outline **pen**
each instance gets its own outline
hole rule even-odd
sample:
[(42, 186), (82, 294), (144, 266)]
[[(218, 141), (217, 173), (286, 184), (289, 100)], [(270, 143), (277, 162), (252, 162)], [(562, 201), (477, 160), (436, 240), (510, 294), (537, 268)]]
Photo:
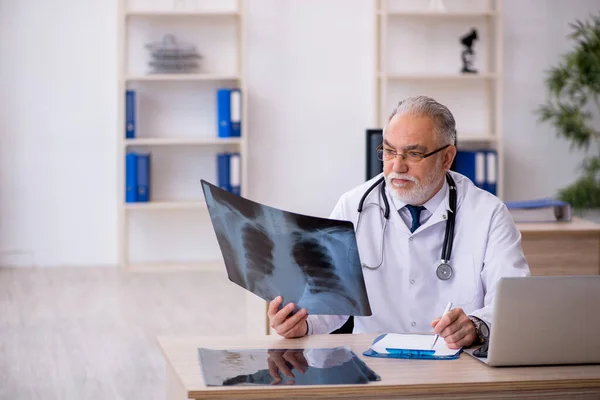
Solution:
[[(449, 312), (452, 307), (452, 302), (449, 302), (446, 307), (444, 313), (442, 314), (442, 318)], [(431, 349), (433, 349), (436, 344), (439, 337), (439, 334), (436, 334), (434, 338), (433, 344), (431, 345)]]

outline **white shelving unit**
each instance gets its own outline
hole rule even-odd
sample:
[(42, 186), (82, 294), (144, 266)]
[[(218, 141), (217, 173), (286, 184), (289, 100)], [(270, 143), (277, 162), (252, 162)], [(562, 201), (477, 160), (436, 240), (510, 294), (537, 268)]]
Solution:
[(239, 81), (242, 79), (238, 76), (210, 74), (157, 74), (153, 75), (129, 76), (125, 78), (125, 82), (167, 82), (171, 81), (180, 82), (207, 81)]
[[(117, 235), (120, 264), (123, 268), (134, 271), (211, 270), (224, 268), (202, 193), (200, 179), (216, 182), (216, 153), (223, 150), (239, 151), (241, 158), (241, 180), (242, 196), (247, 194), (247, 91), (245, 79), (245, 0), (195, 0), (183, 9), (173, 9), (178, 2), (170, 0), (119, 0), (118, 19), (119, 35), (118, 124), (116, 128), (118, 139), (118, 230)], [(177, 226), (171, 219), (175, 213), (183, 220), (194, 220), (188, 224), (193, 229), (199, 224), (204, 233), (191, 238), (186, 233), (183, 240), (203, 248), (199, 260), (170, 259), (159, 257), (158, 261), (133, 259), (130, 247), (132, 241), (150, 230), (160, 231), (167, 225)], [(178, 41), (194, 44), (202, 56), (201, 73), (163, 74), (149, 74), (146, 66), (150, 56), (144, 44), (161, 40), (163, 34), (174, 34)], [(125, 156), (128, 150), (141, 150), (152, 154), (151, 185), (151, 197), (149, 202), (125, 203)], [(215, 90), (220, 87), (240, 88), (242, 95), (242, 119), (241, 138), (218, 138)], [(136, 138), (125, 139), (125, 91), (130, 88), (136, 89)], [(132, 218), (142, 218), (136, 233), (132, 232)], [(162, 218), (163, 224), (153, 222), (158, 216)], [(179, 241), (167, 233), (165, 239)], [(183, 171), (189, 175), (181, 178), (178, 172)], [(163, 191), (160, 195), (154, 196), (155, 191)], [(202, 257), (206, 253), (210, 253), (210, 257)]]
[(161, 201), (154, 201), (145, 203), (141, 202), (139, 203), (125, 203), (125, 209), (130, 210), (196, 210), (194, 209), (206, 210), (207, 208), (205, 201), (179, 201), (175, 202)]
[(406, 11), (392, 10), (394, 11), (382, 12), (379, 14), (383, 15), (403, 17), (422, 17), (433, 18), (454, 19), (458, 19), (478, 17), (488, 17), (497, 15), (496, 11), (484, 11), (480, 12), (462, 11), (457, 12), (455, 11), (445, 11), (447, 12), (425, 10), (419, 11)]
[[(430, 96), (451, 108), (457, 122), (457, 140), (459, 148), (488, 148), (497, 150), (498, 159), (497, 194), (502, 199), (504, 190), (501, 104), (502, 98), (502, 0), (443, 0), (446, 11), (429, 10), (430, 0), (375, 0), (374, 14), (376, 31), (375, 102), (375, 113), (377, 126), (384, 126), (390, 113), (399, 100), (408, 96), (422, 94)], [(460, 37), (468, 32), (473, 26), (478, 30), (478, 39), (474, 45), (476, 74), (464, 74), (460, 72), (462, 66)]]
[(380, 74), (380, 78), (385, 78), (393, 81), (397, 80), (414, 81), (478, 81), (493, 80), (496, 78), (495, 74), (485, 73), (478, 74), (467, 75), (437, 74)]
[(125, 10), (124, 15), (126, 18), (135, 17), (156, 17), (160, 18), (167, 17), (228, 17), (233, 16), (237, 17), (242, 15), (240, 11), (201, 11), (179, 10)]
[(215, 138), (176, 138), (150, 138), (128, 139), (123, 140), (126, 147), (133, 146), (185, 146), (202, 145), (206, 146), (215, 145), (224, 145), (224, 144), (241, 146), (242, 142), (242, 138), (221, 138), (223, 139)]

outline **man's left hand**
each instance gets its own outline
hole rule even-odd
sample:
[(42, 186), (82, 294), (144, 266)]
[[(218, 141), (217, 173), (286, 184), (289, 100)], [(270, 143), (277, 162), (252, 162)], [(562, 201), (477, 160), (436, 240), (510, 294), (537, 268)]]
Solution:
[(477, 338), (477, 332), (474, 324), (464, 312), (461, 308), (456, 308), (451, 310), (443, 316), (432, 321), (431, 325), (434, 329), (434, 333), (439, 334), (446, 342), (448, 347), (452, 349), (456, 349), (469, 346), (474, 343)]
[(288, 350), (284, 352), (280, 350), (269, 350), (268, 353), (269, 354), (268, 359), (269, 372), (273, 379), (272, 384), (276, 385), (282, 382), (282, 379), (280, 373), (289, 378), (286, 384), (291, 385), (295, 384), (295, 376), (292, 370), (295, 369), (304, 375), (308, 368), (308, 363), (304, 355), (303, 350)]

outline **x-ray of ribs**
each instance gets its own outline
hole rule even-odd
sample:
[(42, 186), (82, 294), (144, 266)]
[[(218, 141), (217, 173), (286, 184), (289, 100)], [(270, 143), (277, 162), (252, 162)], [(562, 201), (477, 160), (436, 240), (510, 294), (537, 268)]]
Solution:
[(312, 294), (322, 293), (323, 292), (336, 294), (345, 297), (353, 306), (357, 306), (356, 301), (346, 293), (345, 288), (340, 277), (335, 271), (335, 267), (328, 248), (324, 246), (316, 239), (299, 232), (294, 232), (293, 239), (292, 255), (294, 259), (303, 271), (309, 285), (309, 289)]
[[(221, 245), (223, 257), (226, 265), (235, 266), (239, 266), (234, 247), (225, 234), (220, 231), (217, 235), (219, 242), (220, 247)], [(231, 279), (235, 282), (240, 283), (244, 281), (244, 277), (240, 274), (239, 267), (237, 268), (232, 268), (229, 274), (232, 274)]]
[(267, 234), (263, 226), (255, 222), (248, 222), (242, 228), (242, 239), (245, 252), (247, 269), (248, 285), (250, 290), (253, 291), (257, 288), (256, 286), (268, 276), (272, 276), (274, 268), (273, 259), (273, 255), (274, 243)]

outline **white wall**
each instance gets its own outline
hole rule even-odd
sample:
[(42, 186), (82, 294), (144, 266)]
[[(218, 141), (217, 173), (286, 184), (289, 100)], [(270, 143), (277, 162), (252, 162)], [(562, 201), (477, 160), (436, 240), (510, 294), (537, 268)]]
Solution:
[[(559, 189), (573, 182), (578, 176), (577, 168), (582, 158), (582, 152), (569, 152), (570, 143), (563, 139), (558, 139), (551, 125), (538, 123), (533, 111), (546, 100), (546, 90), (544, 86), (545, 71), (560, 62), (560, 55), (572, 49), (572, 42), (565, 38), (572, 31), (568, 24), (578, 18), (585, 19), (592, 13), (597, 15), (600, 11), (600, 3), (596, 0), (555, 0), (533, 1), (505, 0), (504, 51), (504, 127), (506, 200), (526, 199), (545, 196), (554, 196)], [(596, 118), (594, 126), (600, 130), (600, 118)]]
[(116, 5), (115, 1), (25, 0), (0, 0), (0, 251), (0, 263), (4, 265), (85, 265), (115, 263), (116, 257), (115, 229), (116, 223), (116, 141), (115, 134), (117, 110), (114, 104), (116, 97)]
[(285, 0), (251, 0), (249, 5), (248, 68), (250, 127), (250, 176), (251, 196), (258, 200), (277, 207), (309, 214), (328, 215), (341, 193), (364, 180), (364, 129), (374, 120), (372, 103), (374, 87), (373, 74), (373, 3), (362, 0)]
[[(0, 211), (0, 265), (111, 265), (116, 263), (116, 97), (116, 0), (54, 0), (0, 0)], [(341, 193), (362, 181), (364, 173), (363, 133), (373, 120), (372, 3), (364, 0), (249, 0), (247, 73), (250, 92), (250, 198), (288, 210), (326, 216)], [(550, 127), (537, 125), (532, 111), (545, 97), (541, 72), (551, 65), (566, 48), (567, 22), (598, 10), (597, 0), (535, 1), (505, 0), (504, 132), (506, 156), (506, 199), (548, 196), (575, 178), (574, 171), (579, 158), (568, 152), (568, 143), (556, 140)], [(548, 148), (539, 150), (542, 140)]]

